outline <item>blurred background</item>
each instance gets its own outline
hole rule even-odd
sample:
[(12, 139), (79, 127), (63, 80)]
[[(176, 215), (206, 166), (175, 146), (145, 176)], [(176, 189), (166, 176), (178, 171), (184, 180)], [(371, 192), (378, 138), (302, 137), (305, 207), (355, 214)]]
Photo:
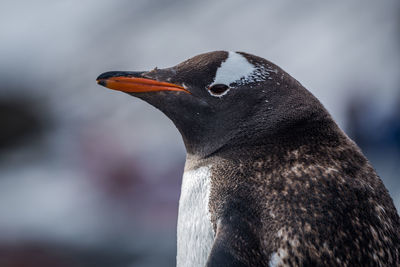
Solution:
[(86, 0), (52, 1), (48, 0), (26, 1), (2, 0), (0, 9), (0, 266), (174, 266), (176, 249), (176, 222), (181, 179), (185, 157), (185, 150), (178, 132), (170, 121), (157, 110), (135, 98), (96, 85), (96, 75), (109, 70), (145, 70), (172, 66), (199, 53), (215, 50), (245, 51), (269, 59), (287, 71), (318, 97), (345, 131), (357, 142), (379, 173), (399, 209), (400, 203), (400, 2), (395, 0), (375, 1), (356, 0), (346, 1), (227, 1), (180, 1), (176, 0), (158, 1), (112, 1)]

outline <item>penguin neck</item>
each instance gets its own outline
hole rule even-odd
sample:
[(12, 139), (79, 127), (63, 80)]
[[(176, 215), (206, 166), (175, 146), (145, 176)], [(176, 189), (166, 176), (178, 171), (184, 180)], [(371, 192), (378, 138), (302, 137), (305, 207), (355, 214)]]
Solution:
[(186, 133), (181, 132), (182, 137), (184, 142), (187, 154), (187, 160), (186, 158), (187, 163), (191, 163), (188, 165), (191, 166), (196, 163), (200, 164), (201, 160), (202, 159), (206, 158), (211, 155), (225, 145), (229, 143), (229, 135), (223, 136), (218, 139), (209, 138), (205, 135), (192, 135), (189, 139)]
[(293, 116), (288, 118), (283, 117), (279, 114), (285, 114), (285, 111), (281, 111), (277, 108), (272, 114), (262, 109), (258, 110), (253, 114), (251, 119), (241, 121), (236, 127), (222, 127), (225, 125), (208, 125), (210, 126), (199, 125), (195, 127), (187, 127), (176, 124), (182, 136), (186, 149), (189, 158), (196, 159), (206, 158), (225, 150), (234, 149), (239, 149), (244, 147), (259, 146), (269, 147), (282, 146), (289, 148), (295, 148), (299, 146), (318, 144), (318, 145), (338, 142), (344, 134), (333, 120), (327, 111), (318, 103), (302, 106), (297, 110), (293, 110)]
[[(240, 164), (246, 162), (250, 163), (256, 161), (261, 160), (272, 163), (273, 162), (279, 162), (283, 165), (283, 161), (291, 161), (294, 155), (301, 158), (301, 160), (306, 160), (301, 156), (303, 152), (310, 156), (314, 155), (313, 159), (325, 160), (331, 156), (327, 155), (323, 151), (337, 151), (338, 153), (349, 148), (353, 150), (358, 147), (341, 131), (338, 127), (337, 131), (332, 132), (330, 131), (325, 134), (319, 135), (311, 135), (306, 138), (302, 138), (299, 140), (290, 140), (290, 142), (284, 137), (275, 140), (275, 143), (255, 143), (238, 146), (226, 146), (217, 151), (205, 159), (197, 160), (197, 162), (205, 162), (212, 161), (221, 164), (226, 164), (226, 162), (233, 162), (233, 164)], [(309, 164), (313, 164), (310, 160)]]
[(219, 156), (226, 153), (238, 153), (241, 151), (261, 150), (268, 154), (270, 153), (274, 154), (279, 150), (285, 151), (294, 150), (306, 146), (329, 146), (331, 147), (350, 142), (347, 136), (329, 116), (323, 120), (317, 121), (308, 121), (302, 125), (301, 123), (296, 127), (291, 126), (287, 128), (279, 128), (273, 132), (262, 132), (246, 134), (235, 136), (225, 140), (221, 140), (217, 143), (207, 144), (200, 146), (190, 143), (185, 142), (187, 151), (186, 164), (186, 169), (192, 169), (207, 165), (209, 164), (214, 156)]

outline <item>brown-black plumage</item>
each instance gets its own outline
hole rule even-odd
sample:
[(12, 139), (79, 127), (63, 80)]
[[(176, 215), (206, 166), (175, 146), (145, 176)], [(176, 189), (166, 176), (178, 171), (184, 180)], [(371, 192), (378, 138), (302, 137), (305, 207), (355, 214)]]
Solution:
[[(189, 92), (147, 92), (129, 91), (134, 95), (143, 99), (163, 111), (175, 124), (183, 136), (188, 153), (185, 171), (195, 170), (203, 166), (211, 166), (210, 182), (211, 186), (208, 205), (214, 237), (206, 266), (400, 266), (400, 219), (387, 190), (368, 161), (357, 146), (339, 128), (318, 100), (299, 83), (277, 66), (261, 58), (244, 53), (238, 54), (254, 67), (254, 72), (226, 85), (230, 90), (223, 97), (214, 95), (208, 91), (216, 79), (216, 73), (232, 54), (222, 51), (198, 55), (172, 68), (134, 74), (130, 73), (126, 76), (151, 79), (155, 81), (167, 82), (180, 86)], [(114, 74), (100, 75), (102, 83)], [(226, 89), (220, 86), (218, 90)]]

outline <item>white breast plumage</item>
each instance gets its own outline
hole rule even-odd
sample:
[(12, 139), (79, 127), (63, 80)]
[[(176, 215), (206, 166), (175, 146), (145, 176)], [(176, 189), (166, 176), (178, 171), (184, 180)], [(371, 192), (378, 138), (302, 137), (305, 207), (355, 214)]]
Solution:
[(208, 206), (210, 191), (210, 175), (211, 177), (210, 167), (206, 166), (195, 169), (196, 170), (185, 171), (183, 177), (179, 207), (177, 238), (177, 267), (188, 266), (205, 266), (209, 254), (214, 240), (214, 234), (210, 219), (210, 215)]

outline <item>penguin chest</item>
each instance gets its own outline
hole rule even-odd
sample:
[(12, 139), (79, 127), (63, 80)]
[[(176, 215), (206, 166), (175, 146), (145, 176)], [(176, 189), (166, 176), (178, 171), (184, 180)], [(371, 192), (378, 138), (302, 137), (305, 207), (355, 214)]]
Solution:
[(184, 172), (182, 183), (181, 194), (179, 202), (178, 227), (177, 230), (177, 266), (205, 266), (207, 260), (210, 253), (214, 238), (214, 234), (210, 218), (210, 214), (208, 206), (210, 191), (210, 184), (211, 172), (209, 167), (201, 167), (196, 169)]

